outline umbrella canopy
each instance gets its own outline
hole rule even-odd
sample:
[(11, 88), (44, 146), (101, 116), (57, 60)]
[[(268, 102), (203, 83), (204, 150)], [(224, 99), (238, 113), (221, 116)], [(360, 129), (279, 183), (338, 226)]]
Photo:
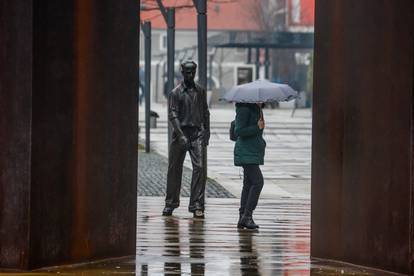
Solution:
[(258, 103), (262, 102), (263, 103), (274, 102), (289, 101), (294, 99), (298, 97), (298, 93), (286, 84), (273, 83), (269, 81), (261, 79), (248, 83), (236, 86), (232, 88), (226, 93), (222, 99), (231, 102)]

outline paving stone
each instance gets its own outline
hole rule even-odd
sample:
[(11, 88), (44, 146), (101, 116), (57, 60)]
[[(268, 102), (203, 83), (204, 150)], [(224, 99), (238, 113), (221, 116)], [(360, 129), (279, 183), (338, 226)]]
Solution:
[[(165, 196), (167, 173), (168, 163), (168, 159), (154, 152), (146, 153), (143, 151), (139, 151), (138, 170), (138, 196)], [(208, 178), (206, 185), (206, 197), (223, 198), (234, 198), (234, 196), (213, 179)], [(184, 166), (183, 172), (181, 196), (186, 197), (190, 197), (190, 188), (192, 171)]]

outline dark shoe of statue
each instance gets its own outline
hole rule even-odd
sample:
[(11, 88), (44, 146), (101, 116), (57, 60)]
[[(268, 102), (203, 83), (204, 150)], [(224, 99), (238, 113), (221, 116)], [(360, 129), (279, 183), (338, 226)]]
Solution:
[(165, 216), (171, 216), (173, 212), (174, 208), (170, 207), (165, 207), (163, 210), (162, 215)]
[(196, 218), (204, 218), (204, 214), (203, 210), (195, 210), (193, 213), (193, 217)]
[(253, 219), (251, 215), (243, 215), (238, 224), (238, 228), (244, 229), (242, 228), (253, 229), (258, 229), (259, 227), (253, 220)]

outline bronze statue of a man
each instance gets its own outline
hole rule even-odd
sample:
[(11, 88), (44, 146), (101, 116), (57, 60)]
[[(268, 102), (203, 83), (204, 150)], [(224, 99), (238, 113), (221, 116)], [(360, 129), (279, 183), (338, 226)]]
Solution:
[(193, 168), (189, 209), (193, 213), (193, 217), (204, 218), (204, 207), (206, 176), (206, 146), (208, 145), (210, 136), (210, 115), (206, 99), (206, 90), (194, 82), (197, 65), (192, 61), (186, 61), (181, 64), (181, 70), (184, 80), (175, 88), (168, 95), (169, 105), (168, 117), (173, 129), (169, 152), (169, 159), (165, 205), (163, 212), (164, 217), (172, 215), (173, 210), (179, 206), (183, 164), (187, 150), (190, 154)]

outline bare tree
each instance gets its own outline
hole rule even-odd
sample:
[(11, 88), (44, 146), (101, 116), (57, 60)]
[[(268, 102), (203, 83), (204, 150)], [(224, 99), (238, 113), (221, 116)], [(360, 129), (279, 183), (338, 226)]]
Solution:
[[(159, 8), (157, 3), (156, 0), (141, 0), (141, 11), (143, 11), (158, 10)], [(166, 5), (166, 7), (173, 7), (177, 9), (189, 8), (193, 8), (194, 6), (194, 1), (192, 0), (178, 0), (180, 1), (175, 1), (175, 5)], [(237, 2), (240, 0), (208, 0), (208, 2), (212, 3), (223, 4)]]
[(283, 31), (286, 30), (286, 16), (287, 6), (286, 8), (287, 0), (250, 0), (249, 3), (249, 7), (248, 11), (251, 18), (259, 27), (262, 31), (267, 32)]

